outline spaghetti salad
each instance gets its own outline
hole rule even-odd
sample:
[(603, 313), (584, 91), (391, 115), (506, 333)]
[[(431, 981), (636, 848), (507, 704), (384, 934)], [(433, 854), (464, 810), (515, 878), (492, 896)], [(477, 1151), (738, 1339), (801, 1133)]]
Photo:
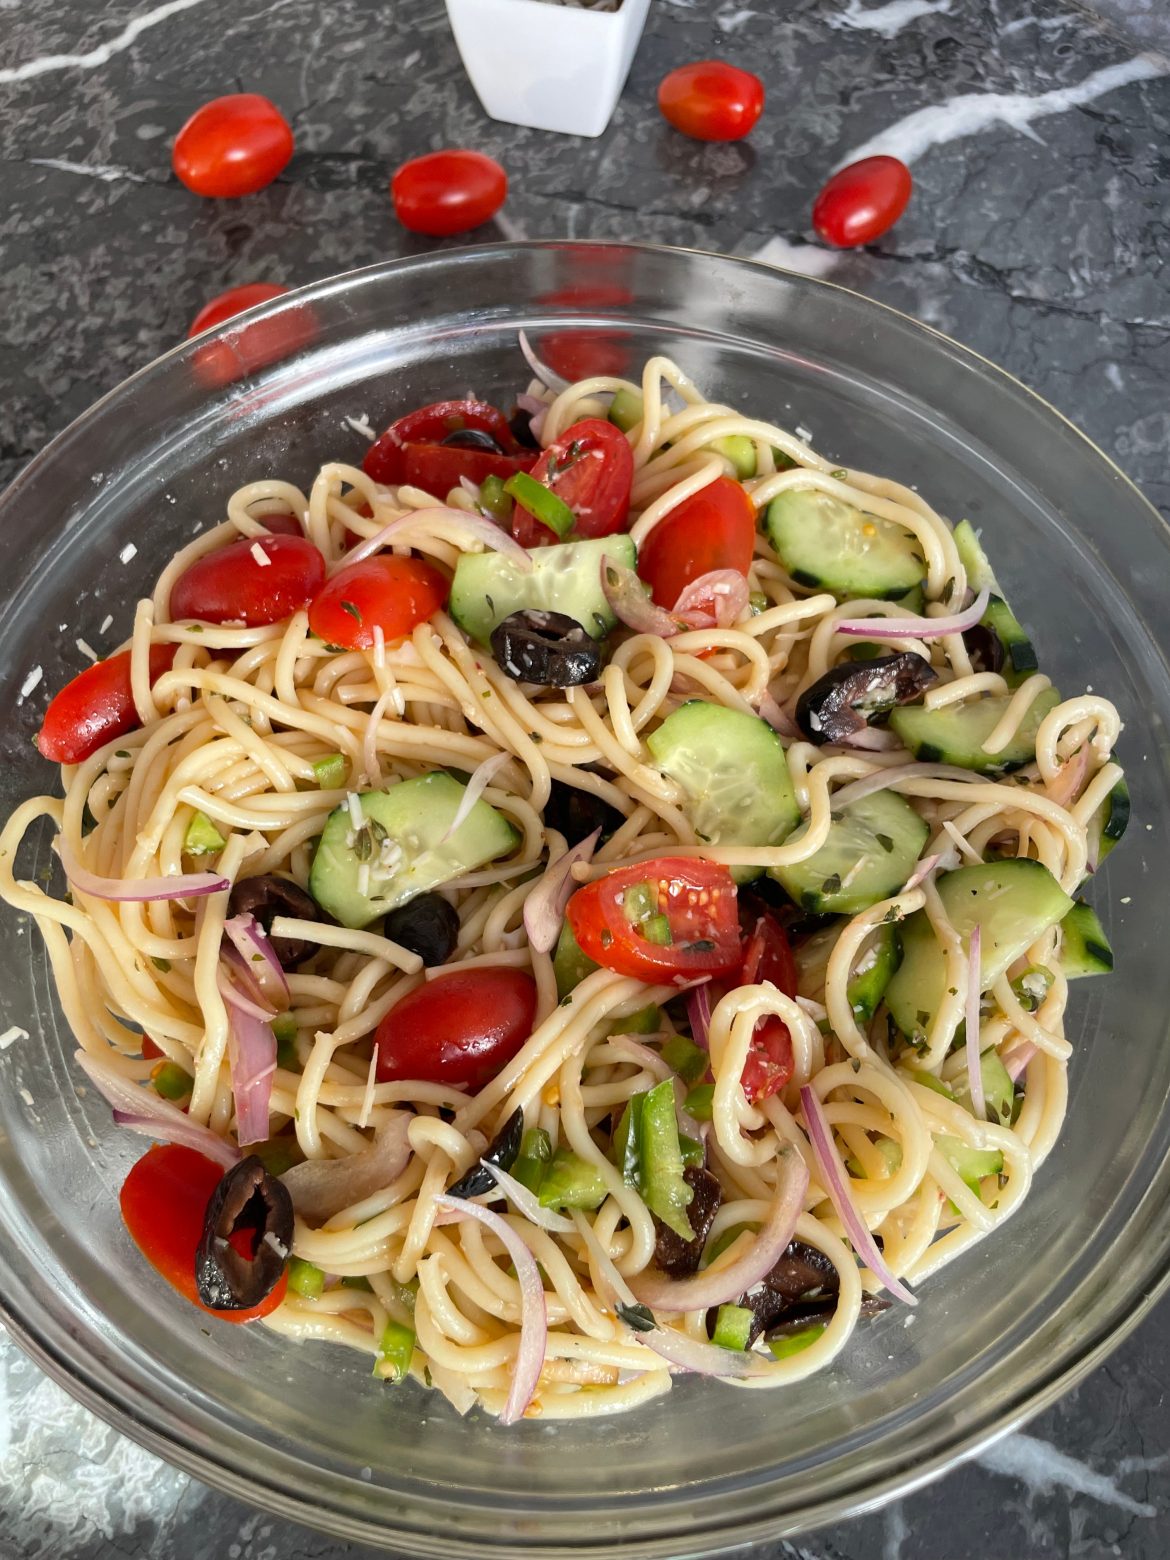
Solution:
[[(366, 1353), (385, 1381), (413, 1376), (465, 1412), (565, 1418), (632, 1409), (692, 1371), (751, 1388), (781, 1387), (827, 1365), (874, 1310), (917, 1303), (920, 1282), (1011, 1216), (1058, 1135), (1067, 1097), (1068, 981), (1112, 966), (1105, 934), (1078, 890), (1121, 834), (1129, 811), (1111, 703), (1053, 689), (968, 523), (952, 526), (907, 486), (833, 465), (788, 431), (706, 400), (672, 361), (651, 359), (638, 384), (603, 376), (564, 386), (523, 343), (536, 375), (510, 418), (483, 401), (447, 401), (402, 416), (372, 445), (363, 467), (325, 464), (309, 489), (261, 479), (230, 495), (226, 518), (175, 555), (137, 611), (123, 650), (83, 672), (50, 702), (38, 745), (61, 766), (62, 795), (26, 800), (0, 835), (0, 893), (38, 921), (83, 1067), (125, 1127), (155, 1139), (122, 1188), (122, 1215), (145, 1257), (198, 1307)], [(21, 839), (47, 818), (70, 891), (55, 897), (17, 875)]]

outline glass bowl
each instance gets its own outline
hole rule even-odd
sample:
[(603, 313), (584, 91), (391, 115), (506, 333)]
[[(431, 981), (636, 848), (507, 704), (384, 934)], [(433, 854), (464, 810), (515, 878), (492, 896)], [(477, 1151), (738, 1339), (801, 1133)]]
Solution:
[[(896, 1307), (865, 1326), (830, 1371), (780, 1393), (749, 1393), (693, 1377), (639, 1411), (613, 1419), (501, 1428), (476, 1413), (462, 1420), (435, 1394), (373, 1383), (356, 1355), (201, 1319), (144, 1266), (120, 1225), (116, 1191), (142, 1142), (115, 1130), (101, 1101), (79, 1093), (72, 1049), (35, 930), (14, 914), (0, 916), (4, 1019), (31, 1032), (0, 1052), (0, 1310), (18, 1340), (72, 1393), (139, 1442), (230, 1494), (345, 1537), (424, 1555), (695, 1555), (825, 1522), (919, 1482), (1056, 1397), (1118, 1342), (1165, 1286), (1170, 1245), (1170, 1044), (1170, 963), (1149, 927), (1170, 874), (1170, 679), (1158, 646), (1170, 561), (1167, 530), (1132, 485), (1068, 423), (1004, 373), (928, 329), (835, 286), (748, 262), (665, 249), (549, 243), (478, 248), (375, 267), (305, 289), (160, 358), (98, 404), (34, 460), (0, 503), (0, 705), (5, 711), (0, 799), (5, 811), (51, 779), (31, 744), (47, 695), (79, 668), (78, 636), (105, 650), (126, 632), (133, 604), (175, 548), (221, 515), (226, 494), (246, 479), (280, 475), (305, 484), (321, 459), (359, 460), (366, 442), (350, 425), (465, 392), (507, 395), (527, 376), (515, 342), (520, 328), (571, 372), (670, 352), (713, 396), (810, 432), (824, 454), (917, 485), (945, 513), (983, 527), (998, 571), (1058, 685), (1103, 690), (1120, 704), (1136, 821), (1092, 889), (1118, 953), (1118, 975), (1074, 987), (1070, 1110), (1063, 1137), (1013, 1221), (927, 1284), (915, 1313)], [(44, 837), (30, 845), (20, 875), (35, 878), (50, 862)]]

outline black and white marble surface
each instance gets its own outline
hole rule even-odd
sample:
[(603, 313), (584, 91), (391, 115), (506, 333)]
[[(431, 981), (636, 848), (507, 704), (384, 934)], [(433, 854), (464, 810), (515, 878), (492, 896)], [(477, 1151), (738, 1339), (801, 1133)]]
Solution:
[[(1170, 513), (1170, 57), (1170, 11), (1165, 0), (1101, 0), (1097, 16), (1067, 0), (657, 0), (611, 128), (596, 142), (560, 137), (486, 121), (460, 68), (440, 0), (0, 0), (0, 483), (100, 394), (183, 336), (198, 306), (228, 285), (262, 279), (294, 284), (429, 246), (396, 225), (387, 195), (388, 172), (407, 156), (445, 145), (475, 145), (506, 163), (512, 194), (498, 221), (475, 236), (647, 239), (750, 255), (833, 279), (920, 317), (1003, 364), (1070, 416)], [(929, 1488), (849, 1524), (752, 1552), (755, 1560), (1108, 1560), (1161, 1560), (1170, 1550), (1170, 1312), (1166, 1303), (1065, 1401)], [(356, 1560), (359, 1551), (253, 1512), (205, 1489), (93, 1419), (0, 1336), (0, 1560), (220, 1560)], [(205, 98), (236, 89), (262, 91), (282, 106), (296, 130), (298, 153), (276, 184), (246, 202), (198, 202), (169, 173), (169, 143), (181, 122)], [(808, 227), (812, 196), (828, 168), (864, 151), (890, 150), (912, 164), (917, 192), (905, 218), (873, 248), (844, 255), (818, 248)], [(671, 133), (654, 108), (657, 80), (673, 65), (718, 54), (763, 75), (771, 105), (747, 144), (704, 147)]]

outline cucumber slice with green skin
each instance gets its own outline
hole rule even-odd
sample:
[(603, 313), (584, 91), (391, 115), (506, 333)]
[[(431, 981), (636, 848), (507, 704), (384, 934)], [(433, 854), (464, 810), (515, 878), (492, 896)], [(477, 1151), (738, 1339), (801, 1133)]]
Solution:
[[(948, 918), (965, 945), (975, 925), (981, 928), (981, 991), (990, 988), (1044, 931), (1063, 919), (1073, 903), (1043, 864), (1033, 859), (1014, 859), (959, 868), (938, 878), (938, 891)], [(917, 912), (901, 926), (903, 958), (885, 993), (886, 1005), (898, 1028), (908, 1039), (918, 1042), (927, 1034), (944, 994), (946, 965), (943, 953), (924, 911)]]
[[(847, 996), (857, 1024), (864, 1026), (872, 1019), (901, 960), (901, 944), (894, 924), (882, 924), (867, 939), (847, 987)], [(801, 991), (820, 997), (823, 992), (825, 970), (833, 948), (844, 927), (843, 921), (805, 939), (794, 951)], [(828, 1029), (827, 1019), (822, 1027)]]
[[(981, 1053), (980, 1065), (987, 1116), (991, 1120), (1006, 1125), (1012, 1122), (1015, 1103), (1015, 1087), (998, 1053), (993, 1048)], [(965, 1070), (952, 1081), (952, 1097), (969, 1111), (972, 1110), (968, 1075)]]
[(628, 433), (643, 420), (644, 414), (643, 397), (638, 392), (623, 388), (615, 393), (608, 412), (608, 420), (623, 432)]
[(363, 792), (357, 797), (364, 822), (356, 831), (348, 803), (330, 813), (313, 860), (308, 888), (319, 906), (346, 927), (361, 928), (420, 893), (436, 887), (513, 850), (521, 838), (510, 822), (488, 803), (477, 799), (467, 817), (449, 839), (443, 840), (463, 797), (465, 787), (443, 771), (399, 783), (389, 790)]
[[(701, 841), (713, 844), (771, 847), (784, 842), (801, 818), (784, 750), (778, 734), (761, 718), (700, 700), (691, 700), (672, 713), (646, 740), (655, 765), (680, 785), (686, 794), (685, 812)], [(760, 868), (732, 868), (738, 882), (759, 874)]]
[(843, 600), (856, 597), (896, 601), (925, 580), (926, 568), (918, 538), (895, 522), (866, 513), (838, 499), (812, 489), (793, 490), (780, 493), (769, 505), (766, 522), (767, 534), (783, 566), (798, 584), (829, 591)]
[(600, 967), (585, 955), (578, 944), (567, 919), (563, 922), (554, 953), (553, 968), (558, 997), (561, 1001), (587, 976)]
[(594, 639), (604, 638), (617, 623), (602, 589), (600, 570), (604, 556), (630, 569), (636, 564), (636, 546), (627, 534), (617, 534), (601, 538), (532, 549), (533, 569), (526, 573), (496, 551), (461, 555), (453, 579), (449, 604), (451, 617), (472, 639), (487, 646), (492, 630), (509, 615), (520, 610), (545, 610), (565, 614), (582, 624)]
[(1062, 940), (1060, 958), (1061, 968), (1068, 979), (1111, 973), (1114, 967), (1113, 951), (1099, 919), (1092, 907), (1085, 901), (1077, 900), (1063, 919), (1061, 925)]
[(982, 1180), (987, 1176), (999, 1174), (1003, 1168), (1003, 1157), (1001, 1151), (981, 1150), (972, 1147), (959, 1138), (947, 1136), (941, 1136), (935, 1139), (935, 1144), (964, 1182), (974, 1193), (979, 1194)]
[(715, 452), (725, 457), (731, 461), (736, 478), (742, 481), (755, 476), (757, 463), (755, 446), (752, 440), (744, 435), (733, 435), (714, 440), (710, 447)]
[(969, 521), (963, 520), (955, 528), (953, 537), (957, 551), (966, 571), (970, 588), (977, 593), (986, 587), (992, 595), (981, 622), (997, 635), (1004, 648), (1005, 660), (1002, 674), (1010, 687), (1014, 688), (1038, 669), (1038, 659), (1030, 639), (1010, 609), (976, 533)]
[(911, 874), (929, 835), (928, 825), (905, 799), (891, 791), (880, 791), (851, 803), (833, 816), (825, 844), (809, 858), (793, 865), (769, 869), (771, 874), (799, 906), (815, 912), (852, 915), (896, 893)]
[(1044, 717), (1062, 701), (1058, 690), (1050, 688), (1040, 693), (1033, 701), (1013, 738), (1002, 751), (990, 755), (982, 746), (1006, 712), (1011, 695), (988, 695), (931, 710), (921, 705), (907, 705), (891, 710), (888, 723), (906, 748), (921, 762), (943, 762), (989, 775), (1000, 775), (1021, 767), (1035, 758), (1035, 736)]
[(1096, 863), (1100, 865), (1123, 836), (1130, 821), (1131, 805), (1127, 782), (1123, 778), (1118, 780), (1090, 821), (1088, 828), (1091, 843), (1095, 834), (1097, 842)]
[(964, 519), (955, 526), (953, 536), (955, 547), (966, 573), (969, 588), (977, 594), (985, 588), (994, 593), (1000, 594), (999, 586), (988, 558), (981, 544), (977, 533), (969, 521)]

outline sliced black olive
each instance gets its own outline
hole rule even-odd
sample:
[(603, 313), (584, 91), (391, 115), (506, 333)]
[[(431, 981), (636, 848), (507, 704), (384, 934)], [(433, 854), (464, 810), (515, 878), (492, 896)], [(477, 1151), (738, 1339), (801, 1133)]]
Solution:
[[(211, 1309), (225, 1311), (248, 1309), (260, 1304), (271, 1292), (286, 1269), (293, 1235), (293, 1204), (286, 1186), (269, 1174), (259, 1156), (250, 1155), (226, 1173), (214, 1191), (206, 1210), (203, 1234), (196, 1255), (196, 1285), (200, 1300)], [(251, 1253), (243, 1256), (229, 1237), (243, 1231)]]
[[(270, 874), (241, 879), (233, 887), (229, 896), (228, 909), (230, 915), (251, 914), (268, 934), (273, 920), (278, 916), (314, 921), (322, 919), (321, 911), (310, 895), (289, 879)], [(279, 937), (271, 940), (277, 959), (286, 968), (296, 965), (316, 952), (316, 946), (299, 939)]]
[(871, 716), (883, 714), (895, 706), (912, 702), (937, 681), (938, 675), (925, 659), (912, 651), (861, 662), (845, 661), (833, 667), (801, 695), (797, 703), (796, 718), (802, 731), (816, 744), (835, 743), (865, 729)]
[(974, 671), (999, 673), (1007, 659), (1003, 642), (993, 628), (985, 624), (978, 624), (964, 633), (963, 638)]
[(545, 824), (563, 835), (571, 847), (600, 827), (602, 831), (601, 840), (607, 839), (624, 821), (624, 816), (615, 808), (589, 791), (554, 780), (551, 785), (551, 793), (543, 814)]
[(749, 1337), (750, 1342), (793, 1316), (805, 1316), (810, 1310), (834, 1307), (839, 1289), (839, 1277), (832, 1263), (817, 1248), (794, 1239), (765, 1278), (739, 1299), (738, 1304), (753, 1313)]
[(550, 687), (570, 687), (594, 681), (600, 674), (602, 657), (601, 647), (580, 623), (564, 614), (535, 609), (515, 612), (501, 622), (491, 633), (492, 650), (502, 670), (513, 679)]
[(697, 1271), (711, 1226), (722, 1199), (722, 1191), (718, 1179), (704, 1167), (690, 1166), (684, 1172), (684, 1179), (695, 1194), (686, 1214), (695, 1233), (695, 1239), (688, 1242), (655, 1217), (654, 1222), (656, 1233), (655, 1260), (659, 1268), (673, 1278), (687, 1277)]
[(504, 453), (498, 441), (490, 434), (482, 430), (470, 428), (455, 430), (440, 441), (443, 446), (484, 450), (498, 454)]
[[(799, 1332), (816, 1323), (826, 1324), (831, 1321), (836, 1309), (835, 1303), (824, 1303), (803, 1308), (767, 1331), (768, 1340), (783, 1338)], [(878, 1314), (890, 1308), (891, 1302), (878, 1297), (866, 1295), (859, 1305), (859, 1318), (864, 1319)]]
[(384, 920), (385, 937), (418, 954), (425, 966), (438, 966), (446, 962), (456, 945), (460, 928), (459, 917), (454, 908), (437, 892), (425, 892), (417, 895), (392, 911)]
[(541, 448), (539, 442), (533, 434), (531, 428), (532, 414), (522, 408), (516, 407), (508, 421), (509, 428), (518, 444), (528, 449), (537, 450)]
[[(482, 1160), (503, 1170), (510, 1170), (518, 1158), (524, 1131), (523, 1108), (516, 1108), (482, 1156)], [(475, 1165), (459, 1180), (447, 1189), (446, 1195), (461, 1198), (472, 1198), (495, 1190), (497, 1183), (481, 1162)]]

